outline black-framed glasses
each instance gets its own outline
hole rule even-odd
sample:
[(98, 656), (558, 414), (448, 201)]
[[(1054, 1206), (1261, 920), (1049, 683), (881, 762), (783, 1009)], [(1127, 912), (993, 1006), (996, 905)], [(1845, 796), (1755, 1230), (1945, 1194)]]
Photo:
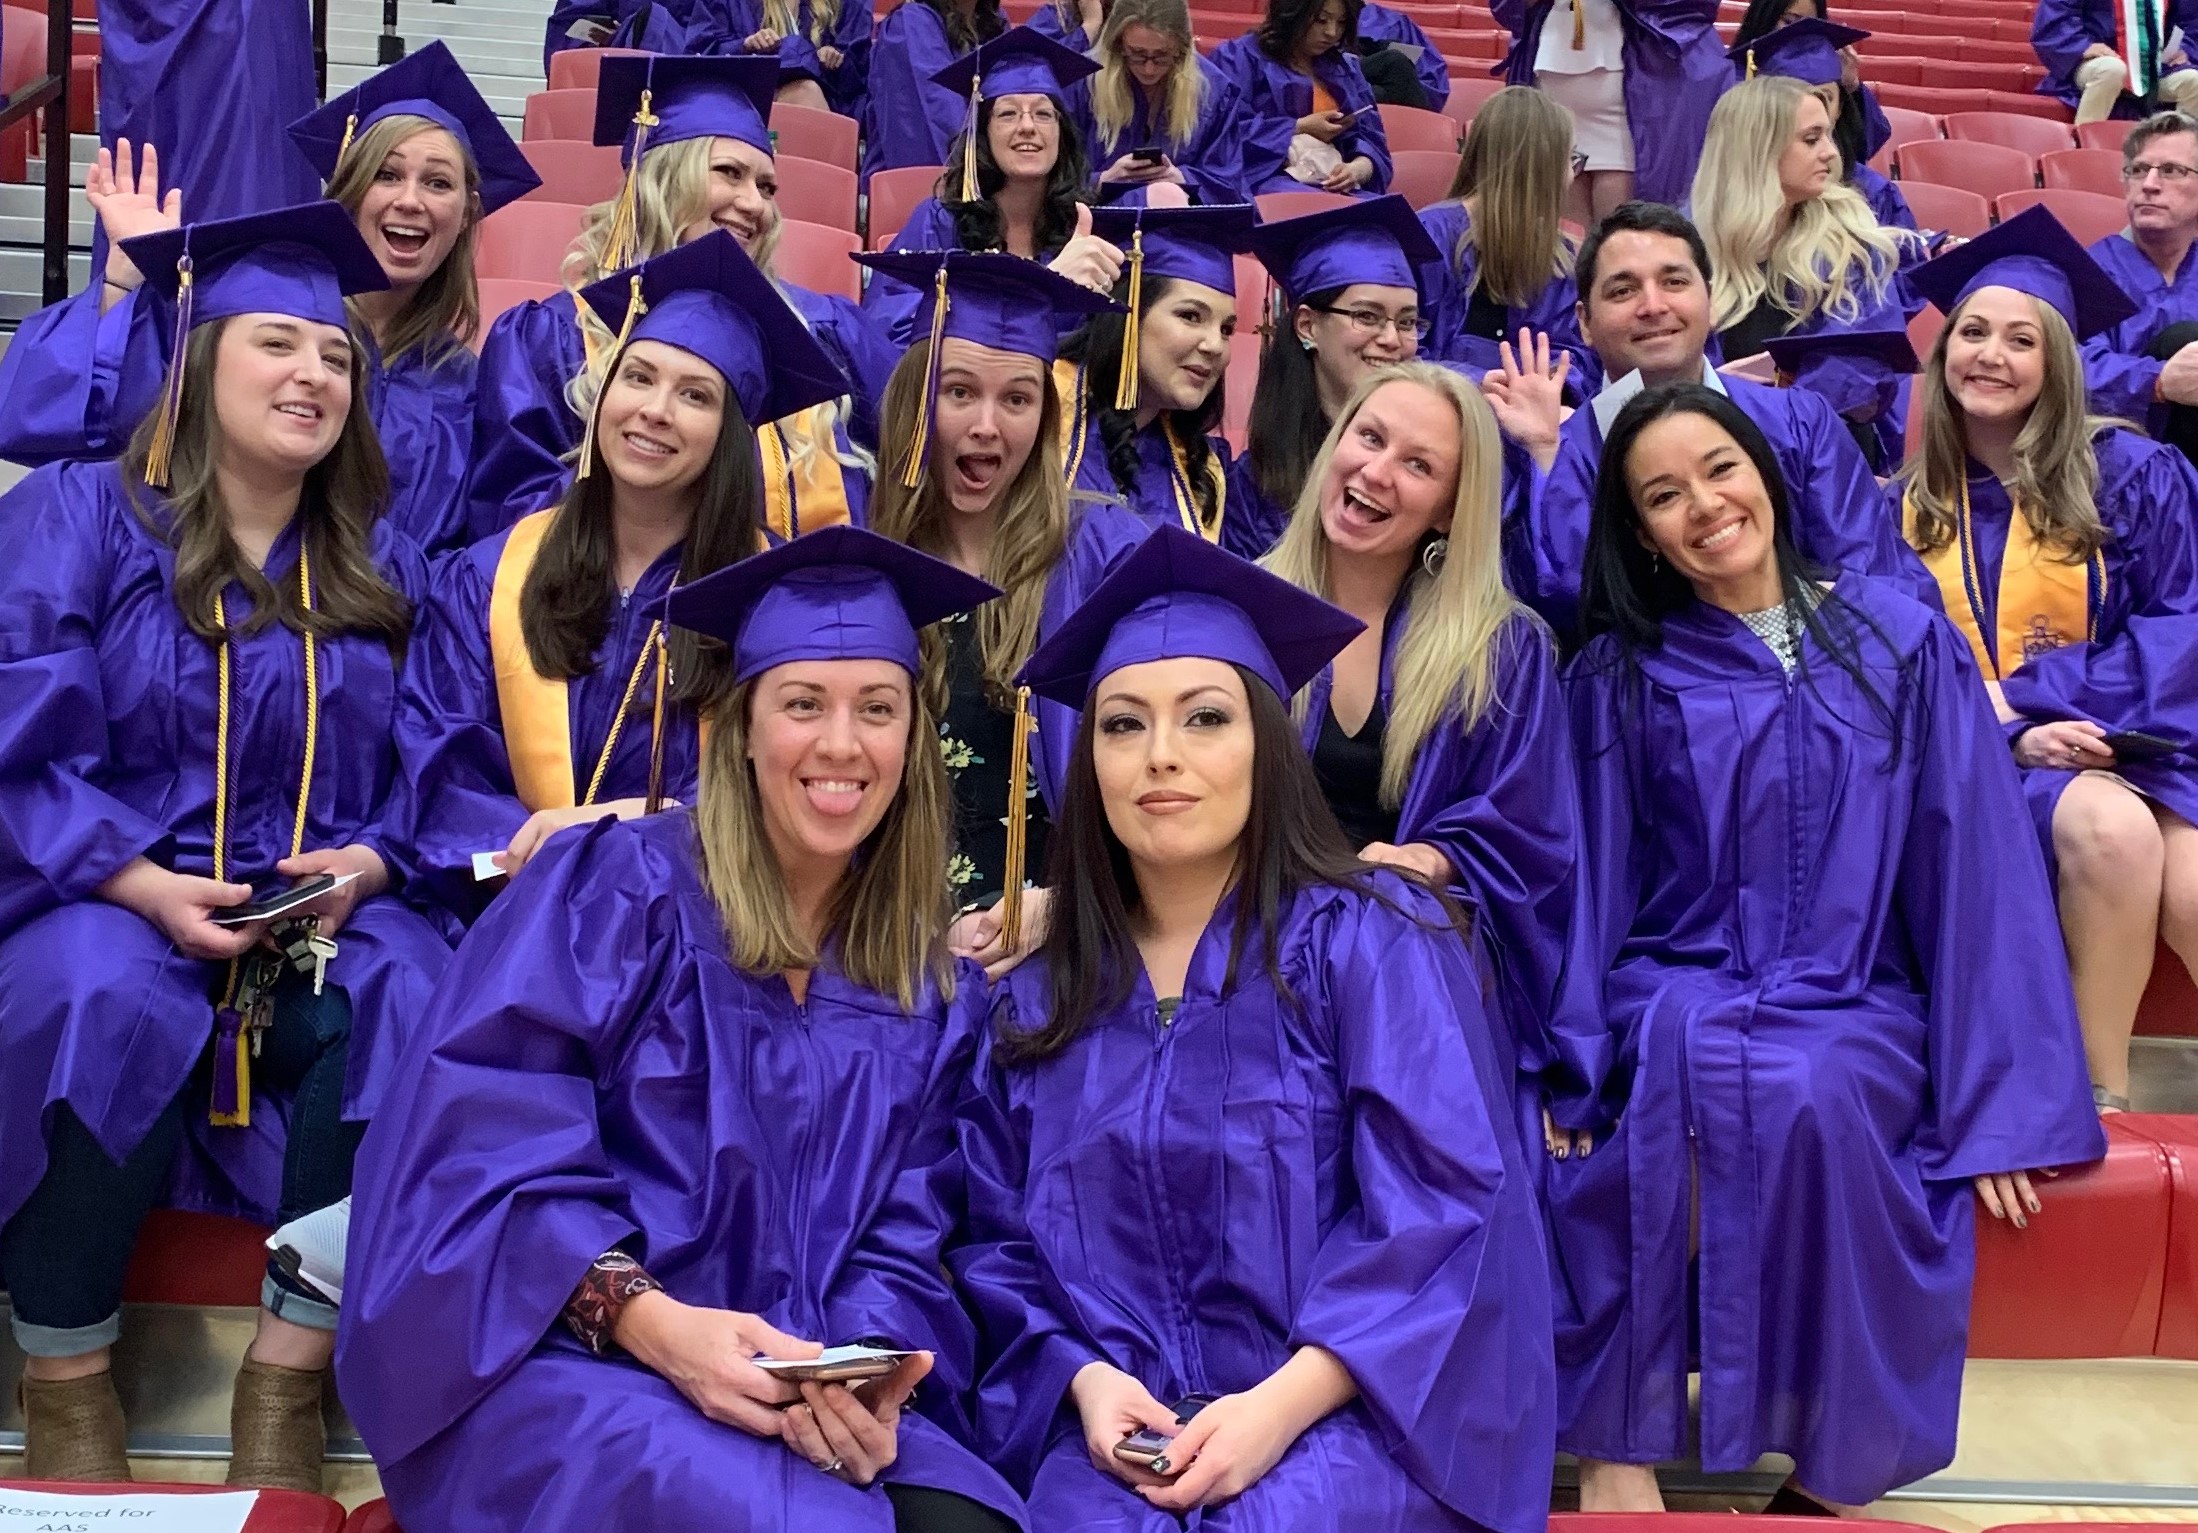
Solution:
[(1369, 307), (1314, 306), (1316, 312), (1345, 318), (1359, 334), (1371, 337), (1393, 327), (1399, 336), (1409, 333), (1419, 340), (1424, 340), (1430, 332), (1433, 322), (1418, 313), (1394, 316)]

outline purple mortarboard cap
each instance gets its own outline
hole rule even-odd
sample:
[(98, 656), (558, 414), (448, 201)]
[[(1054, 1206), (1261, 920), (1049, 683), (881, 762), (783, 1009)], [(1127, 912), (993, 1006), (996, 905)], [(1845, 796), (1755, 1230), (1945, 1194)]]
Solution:
[(1905, 327), (1780, 336), (1769, 339), (1764, 345), (1781, 372), (1792, 377), (1808, 365), (1822, 361), (1858, 361), (1881, 364), (1898, 373), (1916, 373), (1919, 369), (1918, 359)]
[[(776, 288), (755, 266), (733, 235), (721, 228), (635, 267), (617, 272), (582, 290), (579, 296), (613, 333), (632, 341), (653, 340), (687, 351), (722, 374), (751, 426), (781, 419), (849, 392), (845, 377)], [(638, 278), (642, 311), (626, 330)]]
[(715, 56), (619, 55), (603, 59), (598, 85), (593, 141), (599, 145), (621, 144), (623, 162), (632, 169), (637, 126), (645, 92), (653, 122), (647, 125), (646, 148), (703, 137), (730, 137), (768, 154), (774, 153), (768, 125), (779, 75), (778, 59), (772, 55)]
[(2138, 307), (2044, 205), (2034, 205), (1975, 238), (1910, 270), (1905, 276), (1911, 290), (1950, 316), (1972, 293), (1986, 286), (2001, 286), (2025, 293), (2056, 310), (2068, 322), (2078, 342), (2134, 316)]
[(1024, 665), (1019, 680), (1039, 696), (1079, 709), (1103, 678), (1127, 666), (1168, 659), (1203, 658), (1239, 665), (1258, 676), (1285, 702), (1365, 628), (1359, 620), (1282, 579), (1175, 526), (1162, 525), (1122, 558)]
[(847, 524), (820, 529), (739, 561), (671, 592), (665, 610), (670, 623), (724, 641), (732, 650), (735, 680), (742, 683), (777, 665), (804, 660), (886, 660), (920, 675), (918, 630), (931, 623), (972, 609), (1000, 594), (997, 587), (893, 540)]
[[(925, 295), (916, 328), (939, 339), (962, 339), (1000, 351), (1029, 355), (1050, 366), (1057, 354), (1060, 332), (1059, 316), (1086, 316), (1120, 308), (1111, 298), (1065, 278), (1038, 262), (1000, 252), (955, 251), (889, 252), (856, 255), (853, 259), (877, 272), (920, 289)], [(939, 312), (938, 278), (943, 269), (947, 280), (943, 319)]]
[(387, 117), (405, 115), (424, 118), (451, 132), (477, 169), (484, 216), (540, 187), (542, 181), (442, 40), (436, 40), (289, 124), (290, 137), (324, 181), (334, 179), (342, 155), (357, 137)]
[(1726, 50), (1744, 79), (1761, 74), (1789, 77), (1815, 87), (1838, 82), (1843, 77), (1840, 51), (1870, 37), (1872, 33), (1810, 16), (1780, 27), (1752, 41)]
[(1234, 255), (1248, 251), (1259, 220), (1256, 207), (1246, 204), (1152, 208), (1117, 205), (1093, 210), (1093, 233), (1129, 253), (1142, 233), (1143, 275), (1191, 281), (1232, 295), (1235, 290)]
[(389, 280), (356, 228), (352, 215), (336, 202), (323, 200), (229, 219), (188, 224), (122, 241), (122, 247), (152, 290), (172, 300), (181, 300), (186, 255), (189, 260), (190, 291), (184, 328), (243, 313), (268, 312), (335, 326), (347, 324), (344, 295), (388, 288)]
[(988, 100), (1007, 95), (1045, 94), (1063, 106), (1073, 84), (1099, 72), (1101, 66), (1084, 53), (1071, 49), (1029, 26), (1017, 25), (958, 57), (931, 76), (932, 82), (962, 97)]
[(1417, 289), (1417, 267), (1442, 261), (1442, 254), (1405, 198), (1394, 194), (1258, 226), (1249, 237), (1252, 250), (1293, 300), (1301, 301), (1310, 294), (1361, 283)]

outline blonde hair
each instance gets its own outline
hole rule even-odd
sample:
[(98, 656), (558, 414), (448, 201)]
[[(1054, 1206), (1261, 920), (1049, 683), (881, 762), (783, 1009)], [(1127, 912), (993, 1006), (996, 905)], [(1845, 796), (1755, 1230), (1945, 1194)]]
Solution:
[[(2071, 330), (2056, 309), (2031, 298), (2043, 340), (2041, 390), (2013, 445), (2014, 475), (2006, 489), (2039, 543), (2059, 551), (2071, 565), (2086, 562), (2109, 536), (2097, 512), (2098, 467), (2092, 441), (2099, 432), (2126, 424), (2090, 414), (2081, 354)], [(1948, 345), (1969, 306), (1965, 300), (1949, 318), (1926, 363), (1916, 401), (1922, 420), (1922, 444), (1899, 471), (1915, 510), (1914, 546), (1926, 554), (1947, 547), (1958, 534), (1960, 508), (1966, 485), (1968, 451), (1963, 412), (1947, 384), (1945, 369)]]
[[(682, 232), (707, 218), (715, 137), (703, 136), (645, 149), (635, 176), (634, 218), (635, 242), (631, 260), (636, 265), (679, 246)], [(854, 412), (851, 396), (841, 397), (783, 421), (751, 423), (758, 429), (775, 426), (797, 472), (818, 449), (828, 451), (839, 464), (868, 475), (874, 472), (874, 459), (855, 444), (841, 451), (835, 427)], [(586, 304), (575, 302), (589, 362), (568, 383), (565, 398), (582, 420), (590, 419), (617, 339)], [(602, 263), (617, 203), (615, 198), (593, 205), (561, 268), (566, 287), (574, 293), (608, 275)], [(751, 258), (783, 293), (784, 287), (772, 270), (781, 228), (774, 209), (773, 221), (757, 242)]]
[(785, 36), (804, 36), (813, 44), (827, 46), (841, 8), (841, 0), (811, 0), (811, 21), (806, 35), (801, 29), (799, 18), (799, 0), (766, 0), (764, 11), (764, 26)]
[[(1014, 676), (1033, 650), (1048, 580), (1066, 551), (1069, 495), (1060, 437), (1058, 389), (1041, 378), (1041, 415), (1036, 442), (1018, 477), (1003, 491), (984, 576), (1005, 594), (979, 608), (975, 618), (987, 692), (996, 704), (1014, 697)], [(904, 486), (897, 458), (878, 476), (869, 511), (870, 530), (924, 552), (943, 557), (947, 551), (944, 529), (953, 512), (927, 461), (914, 489)], [(922, 336), (897, 365), (885, 389), (880, 410), (880, 441), (898, 444), (912, 440), (928, 376), (930, 341)], [(944, 647), (925, 635), (926, 684), (936, 711), (945, 710)]]
[(1473, 117), (1449, 196), (1473, 205), (1450, 259), (1460, 269), (1469, 251), (1479, 248), (1479, 280), (1493, 300), (1518, 309), (1534, 304), (1554, 277), (1572, 269), (1572, 251), (1561, 227), (1560, 212), (1569, 175), (1575, 130), (1570, 112), (1547, 93), (1533, 87), (1509, 86), (1496, 93)]
[[(474, 337), (480, 322), (474, 255), (481, 210), (479, 169), (463, 145), (457, 145), (466, 191), (464, 222), (445, 260), (420, 284), (394, 320), (382, 350), (385, 367), (417, 349), (431, 365), (457, 353)], [(356, 217), (383, 164), (398, 147), (423, 132), (449, 133), (433, 120), (411, 114), (396, 114), (378, 121), (354, 139), (337, 163), (324, 193)], [(354, 329), (372, 334), (349, 300)]]
[[(1413, 361), (1389, 365), (1372, 373), (1356, 388), (1324, 440), (1281, 539), (1261, 563), (1267, 570), (1316, 595), (1329, 598), (1328, 543), (1321, 515), (1321, 498), (1338, 443), (1372, 393), (1392, 382), (1407, 382), (1433, 393), (1450, 405), (1459, 422), (1459, 465), (1446, 553), (1433, 573), (1415, 562), (1405, 580), (1406, 630), (1399, 645), (1383, 753), (1380, 794), (1384, 807), (1400, 807), (1417, 757), (1434, 728), (1448, 718), (1471, 730), (1495, 700), (1494, 649), (1504, 628), (1523, 609), (1503, 585), (1501, 551), (1501, 441), (1490, 405), (1461, 375), (1435, 364)], [(1309, 703), (1302, 693), (1293, 706), (1302, 720)]]
[(1117, 0), (1100, 31), (1094, 51), (1102, 67), (1090, 86), (1090, 102), (1094, 125), (1093, 161), (1096, 166), (1103, 152), (1109, 154), (1135, 118), (1135, 83), (1129, 73), (1120, 48), (1120, 36), (1130, 25), (1141, 25), (1167, 36), (1182, 48), (1182, 56), (1168, 78), (1156, 125), (1158, 136), (1175, 145), (1187, 145), (1195, 132), (1205, 99), (1206, 83), (1195, 46), (1191, 17), (1185, 0)]
[[(942, 754), (935, 745), (937, 725), (919, 687), (912, 687), (909, 735), (901, 780), (893, 802), (844, 875), (825, 912), (824, 936), (836, 939), (840, 972), (859, 986), (897, 998), (904, 1010), (913, 1011), (926, 978), (948, 996), (953, 990), (952, 962), (942, 940), (953, 913), (945, 872), (950, 844), (950, 790)], [(694, 821), (700, 845), (703, 876), (724, 922), (729, 961), (744, 973), (764, 975), (817, 968), (823, 953), (797, 925), (782, 870), (769, 845), (749, 751), (755, 681), (734, 687), (724, 707), (715, 710), (700, 768)]]
[(1747, 315), (1768, 295), (1777, 308), (1802, 323), (1822, 314), (1843, 322), (1857, 317), (1865, 301), (1879, 303), (1896, 277), (1903, 248), (1918, 237), (1906, 231), (1882, 229), (1865, 198), (1836, 177), (1819, 196), (1789, 209), (1778, 176), (1778, 162), (1792, 139), (1803, 101), (1823, 99), (1804, 83), (1781, 76), (1760, 75), (1728, 90), (1714, 108), (1691, 195), (1693, 215), (1711, 257), (1713, 325), (1721, 330)]

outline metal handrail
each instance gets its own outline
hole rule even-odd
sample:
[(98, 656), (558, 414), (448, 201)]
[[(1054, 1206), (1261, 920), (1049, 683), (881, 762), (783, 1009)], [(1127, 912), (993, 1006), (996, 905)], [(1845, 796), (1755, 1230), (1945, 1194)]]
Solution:
[(42, 246), (43, 303), (54, 304), (68, 297), (68, 227), (72, 153), (69, 117), (69, 99), (73, 54), (73, 12), (71, 0), (48, 0), (47, 75), (12, 95), (0, 109), (0, 132), (43, 109), (45, 187)]

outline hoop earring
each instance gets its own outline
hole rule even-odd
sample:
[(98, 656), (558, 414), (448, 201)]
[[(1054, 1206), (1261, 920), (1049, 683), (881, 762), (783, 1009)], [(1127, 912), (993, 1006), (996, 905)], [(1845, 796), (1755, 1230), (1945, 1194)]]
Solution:
[(1420, 560), (1423, 569), (1430, 578), (1438, 576), (1447, 557), (1448, 541), (1447, 536), (1436, 536), (1424, 546)]

